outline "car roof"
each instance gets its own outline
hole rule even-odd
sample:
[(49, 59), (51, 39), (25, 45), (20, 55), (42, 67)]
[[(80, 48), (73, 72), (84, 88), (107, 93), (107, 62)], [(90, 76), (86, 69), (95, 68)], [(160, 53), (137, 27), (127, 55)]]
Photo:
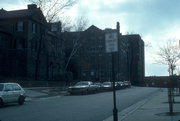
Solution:
[(101, 84), (112, 84), (112, 82), (104, 82)]
[(79, 81), (82, 82), (93, 82), (91, 81)]
[(15, 84), (20, 85), (17, 83), (7, 82), (9, 83), (0, 83), (1, 84)]

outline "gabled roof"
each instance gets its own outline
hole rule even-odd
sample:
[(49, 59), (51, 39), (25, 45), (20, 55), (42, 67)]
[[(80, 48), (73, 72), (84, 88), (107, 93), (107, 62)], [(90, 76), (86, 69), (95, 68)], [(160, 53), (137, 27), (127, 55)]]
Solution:
[(15, 18), (26, 17), (30, 15), (30, 12), (28, 12), (25, 10), (9, 11), (4, 11), (0, 10), (0, 15), (1, 13), (0, 19), (4, 19)]
[(0, 11), (1, 17), (0, 15), (0, 19), (5, 19), (14, 18), (18, 18), (27, 17), (32, 15), (33, 12), (34, 14), (34, 10), (30, 10), (26, 9), (20, 10), (10, 11), (6, 11), (1, 9)]
[(38, 14), (44, 17), (42, 18), (46, 21), (42, 12), (40, 9), (41, 8), (36, 8), (34, 9), (25, 9), (19, 10), (7, 11), (3, 9), (0, 9), (0, 20), (3, 20), (17, 18), (26, 18), (31, 17), (36, 14), (37, 15)]
[(99, 31), (103, 31), (97, 27), (93, 25), (92, 25), (87, 29), (84, 31), (96, 31), (94, 30)]

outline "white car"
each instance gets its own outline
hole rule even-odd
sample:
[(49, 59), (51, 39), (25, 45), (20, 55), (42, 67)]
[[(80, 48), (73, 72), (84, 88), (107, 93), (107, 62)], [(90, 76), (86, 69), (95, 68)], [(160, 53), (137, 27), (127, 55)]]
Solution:
[(10, 103), (17, 102), (21, 105), (24, 104), (25, 99), (26, 97), (24, 89), (18, 84), (16, 83), (0, 83), (0, 107), (7, 103)]
[(93, 93), (97, 92), (98, 88), (98, 86), (93, 84), (93, 82), (89, 81), (82, 81), (77, 83), (73, 86), (70, 86), (68, 90), (70, 94), (80, 93), (81, 94), (85, 94), (91, 93), (95, 92)]

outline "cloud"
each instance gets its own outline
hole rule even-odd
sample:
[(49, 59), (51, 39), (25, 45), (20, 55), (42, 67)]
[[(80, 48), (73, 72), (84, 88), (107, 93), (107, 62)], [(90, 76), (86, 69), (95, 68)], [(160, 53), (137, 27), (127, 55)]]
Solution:
[(0, 0), (0, 3), (3, 4), (19, 4), (20, 2), (20, 0)]
[[(145, 34), (152, 32), (151, 33), (160, 31), (167, 28), (168, 27), (172, 26), (172, 23), (175, 23), (173, 24), (179, 23), (180, 18), (179, 15), (178, 11), (180, 11), (180, 9), (179, 7), (180, 1), (174, 0), (176, 1), (160, 0), (146, 0), (148, 1), (140, 0), (135, 0), (131, 1), (130, 1), (122, 3), (118, 5), (116, 5), (117, 7), (111, 12), (115, 13), (115, 12), (120, 14), (123, 13), (127, 15), (122, 17), (124, 17), (124, 19), (123, 23), (129, 25), (129, 28), (132, 28), (139, 32), (143, 32)], [(107, 9), (106, 13), (108, 11)]]
[(176, 0), (172, 1), (166, 0), (122, 0), (124, 1), (118, 0), (114, 0), (113, 2), (108, 0), (103, 0), (103, 2), (99, 0), (97, 0), (85, 1), (81, 0), (79, 4), (78, 3), (79, 13), (83, 13), (87, 15), (92, 19), (96, 20), (102, 17), (107, 19), (103, 19), (103, 20), (115, 22), (113, 20), (115, 19), (116, 21), (120, 20), (120, 24), (121, 23), (128, 26), (125, 28), (139, 32), (147, 33), (164, 29), (172, 25), (172, 23), (179, 23), (180, 17), (179, 18), (180, 5), (180, 1)]
[(168, 69), (166, 65), (161, 65), (149, 63), (147, 63), (146, 66), (146, 70), (145, 75), (148, 76), (168, 76), (169, 74), (168, 73)]
[(30, 3), (26, 0), (0, 0), (0, 4), (1, 2), (0, 7), (2, 8), (9, 11), (10, 10), (27, 9), (25, 8), (27, 8), (27, 4)]

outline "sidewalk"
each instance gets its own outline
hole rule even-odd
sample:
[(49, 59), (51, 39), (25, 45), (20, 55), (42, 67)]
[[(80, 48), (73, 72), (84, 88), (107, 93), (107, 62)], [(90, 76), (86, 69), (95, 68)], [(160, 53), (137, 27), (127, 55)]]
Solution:
[[(148, 98), (137, 103), (122, 111), (118, 113), (118, 121), (180, 121), (180, 96), (175, 96), (174, 111), (174, 115), (171, 116), (168, 114), (169, 110), (169, 104), (166, 102), (168, 101), (167, 96), (167, 90), (165, 89), (162, 91), (160, 91), (156, 94)], [(104, 120), (105, 121), (113, 121), (113, 117), (109, 117), (108, 119)]]
[(31, 100), (33, 98), (37, 98), (48, 97), (53, 96), (66, 95), (67, 93), (68, 92), (64, 89), (57, 87), (34, 87), (30, 88), (25, 88), (26, 93), (28, 100)]
[(26, 96), (30, 98), (35, 98), (43, 96), (47, 96), (48, 94), (37, 91), (32, 90), (28, 89), (25, 89), (26, 93)]

